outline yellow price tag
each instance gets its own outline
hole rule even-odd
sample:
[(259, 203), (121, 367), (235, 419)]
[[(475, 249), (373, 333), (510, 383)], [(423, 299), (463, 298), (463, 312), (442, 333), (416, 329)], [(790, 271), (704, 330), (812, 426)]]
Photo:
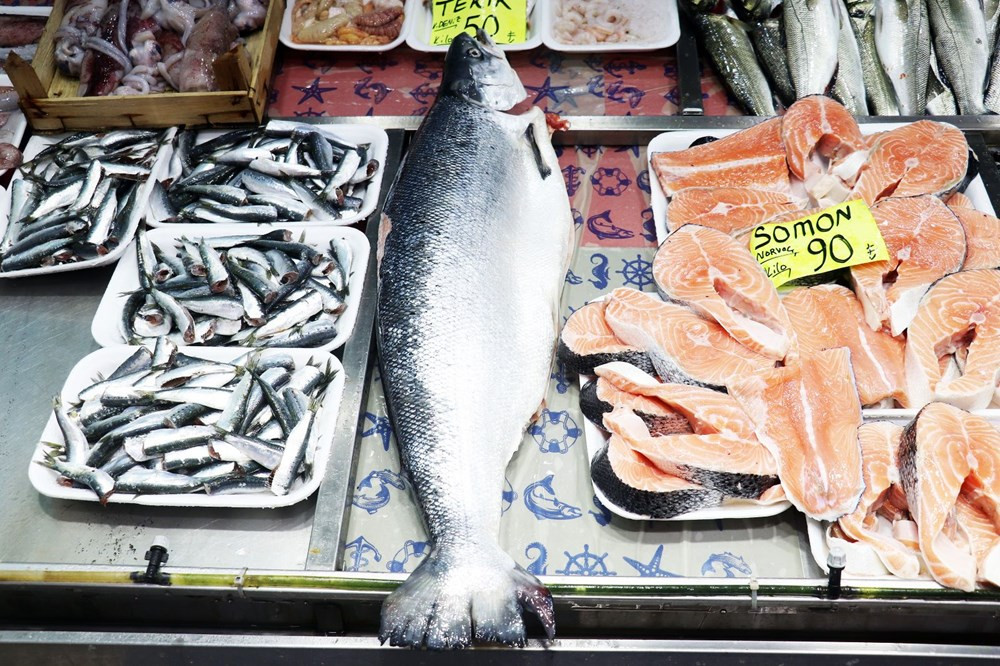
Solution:
[(449, 45), (455, 36), (464, 31), (474, 36), (476, 30), (482, 28), (497, 44), (511, 44), (526, 41), (527, 21), (527, 0), (432, 0), (431, 44), (436, 45)]
[(779, 287), (790, 281), (846, 267), (889, 259), (888, 251), (871, 211), (862, 200), (855, 200), (837, 205), (794, 221), (762, 224), (755, 227), (750, 235), (749, 249), (775, 286)]

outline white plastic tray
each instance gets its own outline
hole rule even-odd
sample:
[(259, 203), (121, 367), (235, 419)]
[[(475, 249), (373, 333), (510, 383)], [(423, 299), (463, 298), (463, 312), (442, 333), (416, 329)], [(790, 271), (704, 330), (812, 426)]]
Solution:
[[(337, 219), (319, 217), (299, 222), (282, 222), (273, 224), (243, 223), (236, 221), (231, 223), (243, 227), (242, 233), (247, 233), (247, 229), (263, 229), (262, 233), (271, 228), (308, 229), (320, 226), (344, 226), (353, 224), (368, 217), (376, 209), (382, 185), (388, 148), (388, 137), (386, 131), (378, 127), (356, 124), (307, 124), (312, 128), (340, 141), (353, 144), (370, 143), (369, 156), (378, 161), (378, 170), (367, 183), (362, 205), (358, 211)], [(199, 227), (211, 227), (213, 223), (201, 223), (189, 221), (182, 223), (170, 223), (148, 220), (149, 226), (173, 228), (185, 224), (192, 224)], [(201, 143), (222, 135), (229, 130), (206, 130), (198, 134), (196, 143)], [(168, 146), (162, 160), (165, 166), (158, 173), (158, 181), (167, 177), (167, 168), (174, 149)], [(144, 216), (148, 218), (148, 207), (144, 211)]]
[[(93, 259), (72, 263), (60, 264), (48, 267), (38, 267), (4, 272), (0, 270), (0, 278), (14, 278), (53, 273), (75, 271), (114, 263), (123, 255), (133, 236), (144, 213), (145, 206), (136, 204), (118, 246), (107, 254)], [(136, 201), (148, 201), (154, 178), (157, 178), (168, 161), (163, 159), (169, 147), (169, 141), (162, 146), (154, 159), (150, 175), (143, 184), (136, 197)], [(35, 135), (30, 138), (23, 152), (25, 162), (37, 155), (42, 149), (70, 135), (68, 134), (41, 136)], [(0, 238), (3, 235), (9, 222), (10, 187), (2, 195), (2, 205), (0, 205)], [(11, 182), (21, 177), (20, 168), (14, 174)]]
[(288, 0), (279, 33), (279, 41), (290, 49), (314, 52), (385, 52), (397, 47), (405, 41), (413, 23), (412, 17), (414, 16), (413, 5), (418, 4), (420, 0), (407, 0), (404, 4), (404, 21), (400, 33), (394, 41), (381, 45), (333, 45), (302, 43), (294, 41), (291, 34), (292, 14), (296, 0)]
[[(678, 40), (680, 32), (676, 0), (658, 0), (648, 3), (650, 7), (642, 8), (650, 12), (643, 15), (643, 10), (635, 11), (637, 20), (642, 13), (643, 25), (650, 33), (654, 33), (657, 37), (648, 40), (610, 43), (570, 44), (559, 41), (554, 34), (554, 26), (557, 10), (561, 0), (546, 0), (542, 5), (541, 20), (542, 26), (542, 41), (548, 49), (564, 52), (592, 53), (599, 52), (626, 52), (649, 51), (663, 49), (674, 45)], [(640, 4), (634, 0), (622, 0), (621, 5)]]
[[(352, 333), (356, 322), (370, 250), (367, 237), (357, 229), (342, 227), (313, 227), (295, 235), (295, 241), (304, 234), (304, 242), (316, 246), (325, 252), (332, 238), (342, 238), (349, 244), (352, 254), (352, 264), (348, 277), (348, 293), (345, 310), (338, 319), (338, 334), (332, 341), (316, 349), (320, 351), (332, 351), (343, 345)], [(102, 346), (107, 347), (123, 345), (127, 342), (120, 328), (120, 316), (129, 293), (139, 288), (138, 267), (134, 241), (128, 245), (128, 251), (116, 267), (96, 312), (91, 328), (94, 339)], [(153, 244), (172, 246), (182, 236), (193, 239), (252, 233), (258, 233), (258, 229), (245, 225), (171, 225), (164, 228), (154, 229), (147, 234)], [(234, 346), (229, 348), (235, 349), (248, 348)]]
[[(407, 45), (417, 51), (446, 53), (450, 45), (433, 45), (430, 41), (430, 32), (432, 17), (431, 10), (423, 4), (422, 0), (412, 0), (412, 10), (413, 23), (406, 35), (406, 41)], [(546, 10), (549, 0), (537, 0), (529, 18), (529, 25), (525, 41), (512, 44), (497, 44), (498, 48), (506, 52), (523, 51), (536, 48), (542, 44), (542, 36), (541, 17)]]
[[(595, 483), (593, 489), (600, 502), (616, 515), (633, 520), (678, 521), (732, 519), (764, 518), (782, 513), (791, 506), (790, 502), (783, 500), (768, 504), (761, 504), (728, 497), (723, 505), (698, 510), (665, 519), (631, 512), (610, 501)], [(588, 456), (588, 460), (592, 461), (610, 439), (605, 432), (584, 416), (584, 435)], [(580, 375), (579, 380), (581, 386), (596, 377)]]
[[(337, 414), (341, 401), (345, 380), (342, 366), (334, 356), (318, 350), (285, 349), (274, 352), (292, 355), (298, 368), (310, 361), (325, 368), (327, 364), (338, 372), (327, 390), (317, 415), (315, 430), (319, 433), (316, 443), (314, 474), (307, 480), (298, 479), (285, 496), (278, 496), (267, 490), (252, 494), (208, 495), (203, 493), (155, 495), (112, 494), (108, 501), (114, 503), (154, 506), (250, 508), (274, 508), (291, 505), (306, 499), (318, 488), (326, 471)], [(63, 438), (53, 413), (49, 419), (34, 453), (28, 471), (30, 481), (37, 491), (46, 496), (59, 499), (95, 502), (99, 499), (91, 489), (66, 487), (58, 484), (59, 473), (35, 463), (44, 459), (45, 442), (63, 443)], [(91, 384), (99, 373), (107, 376), (135, 351), (137, 347), (117, 346), (95, 351), (83, 358), (71, 371), (61, 391), (61, 397), (64, 404), (77, 401), (79, 391)], [(185, 348), (186, 354), (216, 361), (231, 362), (248, 351), (240, 348)]]
[[(0, 143), (9, 143), (19, 148), (27, 126), (27, 121), (22, 111), (19, 109), (11, 112), (5, 124), (0, 129)], [(5, 74), (0, 74), (0, 87), (13, 87), (10, 78)], [(9, 170), (0, 169), (0, 175), (4, 174)]]
[(50, 15), (52, 10), (52, 6), (12, 6), (4, 5), (0, 7), (0, 15), (16, 15), (27, 16), (46, 17)]
[[(741, 130), (683, 130), (678, 131), (662, 133), (653, 138), (647, 147), (647, 164), (651, 193), (651, 202), (658, 244), (667, 237), (667, 199), (661, 187), (650, 159), (654, 153), (670, 152), (687, 149), (697, 139), (710, 136), (716, 138), (721, 138), (735, 133)], [(985, 188), (981, 176), (977, 175), (970, 183), (965, 192), (977, 209), (992, 215), (996, 214)], [(861, 131), (864, 135), (895, 129), (906, 125), (908, 123), (885, 123), (873, 124), (859, 124)]]

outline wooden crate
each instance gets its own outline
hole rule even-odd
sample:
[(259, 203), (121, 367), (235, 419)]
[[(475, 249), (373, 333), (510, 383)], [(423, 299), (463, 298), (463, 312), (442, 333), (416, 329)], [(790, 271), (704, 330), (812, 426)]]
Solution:
[(132, 127), (162, 127), (177, 125), (200, 127), (262, 122), (265, 114), (275, 53), (286, 0), (271, 0), (264, 25), (246, 39), (246, 46), (240, 45), (216, 59), (214, 66), (221, 90), (217, 92), (178, 93), (172, 92), (122, 96), (78, 97), (79, 81), (64, 75), (56, 67), (53, 48), (55, 36), (63, 17), (66, 0), (56, 0), (33, 62), (29, 64), (15, 55), (8, 58), (5, 68), (20, 98), (20, 104), (31, 127), (37, 131), (69, 131)]

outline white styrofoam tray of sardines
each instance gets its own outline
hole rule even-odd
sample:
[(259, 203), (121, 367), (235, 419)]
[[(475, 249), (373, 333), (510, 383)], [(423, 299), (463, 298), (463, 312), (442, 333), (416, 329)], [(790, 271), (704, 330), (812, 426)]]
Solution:
[[(368, 263), (370, 248), (367, 237), (358, 230), (347, 227), (334, 227), (322, 225), (294, 232), (293, 240), (312, 245), (322, 252), (326, 252), (330, 241), (335, 238), (345, 239), (351, 250), (352, 263), (348, 271), (346, 306), (337, 321), (338, 331), (334, 339), (317, 349), (321, 351), (332, 351), (343, 345), (353, 332), (356, 322)], [(139, 289), (138, 266), (135, 240), (128, 245), (128, 251), (116, 267), (96, 312), (91, 327), (92, 336), (103, 347), (128, 344), (121, 324), (122, 314), (129, 293)], [(284, 225), (264, 228), (241, 225), (182, 225), (178, 224), (152, 230), (148, 234), (149, 241), (158, 246), (174, 247), (176, 241), (183, 237), (194, 240), (202, 238), (266, 233), (270, 230), (285, 228)], [(234, 349), (247, 348), (233, 346)]]
[[(291, 505), (306, 499), (320, 486), (327, 467), (338, 411), (340, 407), (345, 380), (343, 369), (339, 361), (327, 352), (304, 349), (282, 349), (272, 352), (291, 355), (298, 368), (309, 362), (324, 369), (328, 367), (337, 372), (327, 389), (316, 416), (314, 445), (315, 455), (312, 475), (304, 480), (300, 475), (286, 495), (279, 496), (266, 489), (256, 493), (208, 495), (203, 493), (146, 495), (112, 493), (107, 502), (153, 506), (247, 508), (274, 508)], [(36, 490), (43, 495), (57, 499), (98, 502), (97, 496), (91, 489), (68, 487), (59, 483), (59, 473), (39, 464), (44, 458), (48, 443), (63, 443), (63, 436), (53, 413), (49, 419), (42, 433), (28, 469), (29, 480)], [(60, 393), (64, 406), (78, 401), (79, 392), (102, 376), (107, 376), (136, 351), (137, 347), (120, 345), (97, 350), (80, 360), (71, 371)], [(243, 348), (184, 348), (185, 354), (219, 362), (232, 362), (249, 352)]]
[[(77, 262), (9, 271), (0, 271), (0, 278), (14, 278), (72, 271), (111, 264), (118, 260), (125, 252), (144, 214), (145, 206), (137, 203), (133, 207), (124, 232), (117, 246), (106, 254), (92, 259)], [(136, 202), (148, 201), (153, 182), (166, 167), (168, 160), (164, 159), (167, 155), (171, 141), (165, 141), (160, 147), (154, 159), (149, 176), (143, 183), (135, 199)], [(30, 160), (47, 147), (64, 139), (71, 134), (35, 135), (30, 138), (23, 152), (25, 162)], [(0, 206), (0, 238), (5, 234), (9, 221), (11, 186), (2, 192), (2, 206)], [(12, 177), (11, 184), (22, 177), (20, 167)]]
[[(662, 133), (653, 138), (647, 147), (647, 164), (651, 194), (651, 204), (658, 243), (662, 243), (668, 234), (667, 199), (657, 177), (652, 162), (652, 156), (657, 153), (674, 152), (688, 149), (694, 141), (707, 137), (719, 139), (743, 130), (683, 130), (678, 131)], [(965, 192), (976, 208), (982, 212), (995, 215), (995, 212), (980, 175), (977, 174), (970, 182)], [(907, 125), (907, 123), (861, 123), (859, 127), (863, 135), (892, 130)]]
[[(386, 131), (378, 127), (358, 124), (342, 124), (302, 123), (303, 127), (314, 129), (335, 140), (352, 145), (369, 144), (368, 157), (377, 160), (378, 165), (376, 173), (367, 181), (362, 206), (358, 211), (347, 214), (340, 218), (318, 217), (299, 222), (280, 222), (272, 224), (263, 224), (233, 220), (232, 224), (239, 224), (245, 228), (266, 229), (278, 227), (293, 229), (314, 228), (318, 226), (344, 226), (353, 224), (368, 217), (377, 206), (383, 180), (388, 149), (388, 137)], [(191, 220), (186, 220), (182, 223), (161, 222), (146, 214), (147, 223), (152, 227), (175, 227), (181, 224), (196, 224), (208, 226), (213, 223), (201, 223)], [(157, 171), (157, 179), (162, 181), (168, 177), (169, 163), (173, 154), (172, 144), (161, 158), (165, 165)], [(196, 144), (213, 139), (232, 130), (206, 130), (198, 133)], [(281, 121), (273, 121), (288, 125), (290, 121)], [(148, 206), (143, 212), (148, 213)]]

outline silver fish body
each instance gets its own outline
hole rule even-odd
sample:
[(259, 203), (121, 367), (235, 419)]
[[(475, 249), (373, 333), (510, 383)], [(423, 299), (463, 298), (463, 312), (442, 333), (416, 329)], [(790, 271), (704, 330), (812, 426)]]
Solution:
[(472, 639), (522, 645), (525, 638), (521, 607), (537, 613), (550, 636), (554, 628), (551, 599), (546, 589), (499, 547), (500, 499), (506, 466), (544, 396), (557, 331), (558, 301), (573, 242), (573, 225), (567, 196), (540, 108), (519, 116), (501, 113), (525, 97), (523, 88), (502, 54), (481, 31), (477, 41), (463, 34), (455, 38), (447, 56), (440, 96), (417, 132), (385, 206), (378, 252), (377, 334), (384, 387), (403, 462), (409, 471), (433, 546), (430, 555), (383, 604), (380, 638), (395, 645), (447, 648), (467, 646)]
[(978, 115), (985, 113), (984, 99), (992, 45), (987, 43), (987, 28), (981, 0), (926, 0), (934, 39), (935, 52), (939, 63), (955, 96), (961, 114)]
[(759, 63), (748, 35), (740, 22), (726, 15), (712, 14), (694, 14), (692, 19), (701, 34), (703, 43), (716, 70), (738, 101), (751, 113), (761, 116), (772, 116), (776, 113), (769, 84)]
[(939, 71), (936, 56), (932, 48), (930, 71), (928, 78), (926, 105), (926, 112), (931, 115), (958, 115), (958, 108), (953, 92), (943, 81)]
[(900, 115), (922, 115), (926, 106), (926, 93), (931, 44), (930, 37), (930, 25), (924, 0), (879, 0), (875, 5), (875, 42), (878, 55), (887, 76), (895, 91)]
[(875, 115), (899, 115), (899, 108), (895, 92), (879, 59), (875, 39), (874, 3), (869, 0), (858, 2), (847, 2), (848, 13), (858, 44), (863, 77), (869, 109)]
[(790, 105), (796, 99), (787, 60), (785, 40), (780, 18), (762, 20), (754, 25), (751, 32), (751, 38), (758, 57), (773, 87), (774, 92), (785, 105)]
[(786, 0), (783, 4), (783, 26), (785, 31), (788, 64), (797, 97), (801, 98), (814, 94), (825, 94), (837, 68), (838, 58), (838, 40), (833, 38), (839, 31), (839, 21), (834, 0)]
[(854, 115), (868, 115), (868, 109), (861, 57), (858, 40), (851, 25), (850, 17), (843, 0), (834, 0), (839, 22), (838, 43), (838, 66), (832, 89), (833, 97), (839, 101)]

